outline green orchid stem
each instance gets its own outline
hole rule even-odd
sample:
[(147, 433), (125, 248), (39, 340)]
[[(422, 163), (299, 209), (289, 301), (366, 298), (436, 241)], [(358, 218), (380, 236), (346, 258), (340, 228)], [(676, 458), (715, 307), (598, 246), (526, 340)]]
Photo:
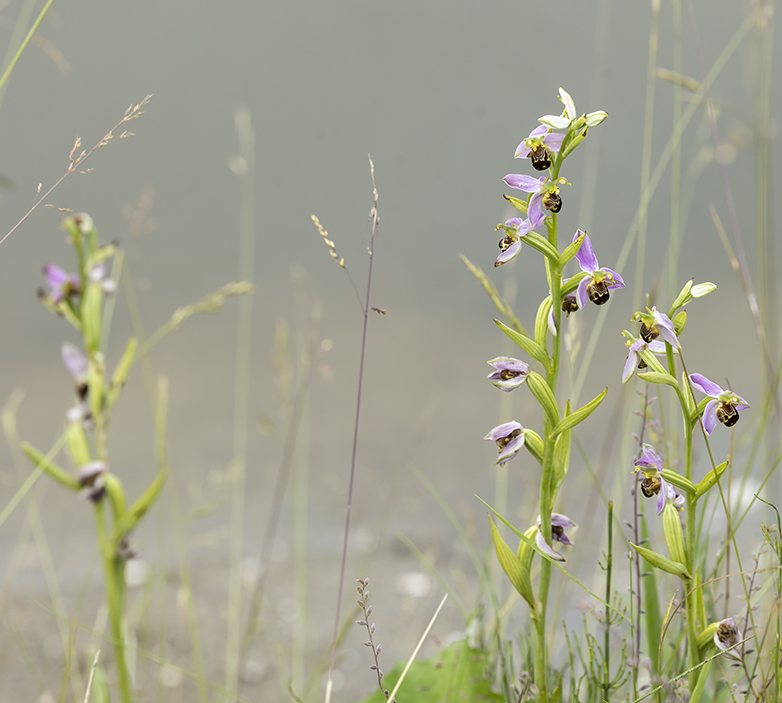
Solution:
[[(543, 703), (548, 701), (547, 683), (548, 655), (546, 640), (547, 603), (549, 594), (551, 578), (551, 563), (544, 559), (541, 564), (541, 568), (538, 595), (539, 611), (537, 617), (533, 619), (535, 644), (534, 653), (534, 672), (535, 684), (538, 690), (538, 700)], [(553, 507), (554, 459), (555, 438), (551, 436), (554, 426), (550, 419), (544, 417), (544, 449), (539, 502), (541, 533), (546, 542), (551, 543), (551, 519)], [(561, 287), (562, 272), (559, 266), (555, 266), (546, 258), (546, 272), (551, 291), (554, 320), (556, 329), (560, 330), (562, 300)], [(558, 376), (560, 365), (561, 344), (560, 335), (555, 335), (552, 340), (552, 348), (549, 367), (546, 377), (546, 381), (553, 394), (556, 394)], [(557, 215), (552, 212), (548, 227), (548, 240), (558, 252)]]
[[(689, 675), (689, 683), (690, 691), (694, 691), (697, 685), (701, 669), (696, 668), (699, 662), (699, 654), (697, 642), (698, 632), (698, 625), (694, 590), (685, 581), (686, 625), (688, 648), (688, 661), (691, 671)], [(695, 574), (695, 561), (697, 502), (694, 496), (686, 494), (685, 540), (686, 565), (691, 574)], [(690, 420), (690, 406), (684, 393), (689, 393), (689, 389), (677, 386), (676, 391), (680, 404), (682, 413), (685, 442), (685, 477), (692, 483), (693, 424)], [(673, 349), (670, 344), (666, 342), (666, 352), (669, 371), (674, 378), (676, 377)]]
[(107, 605), (114, 643), (116, 663), (119, 679), (122, 703), (132, 703), (133, 699), (130, 677), (125, 656), (125, 646), (123, 621), (125, 594), (125, 561), (121, 557), (111, 539), (106, 528), (104, 502), (99, 500), (95, 505), (96, 532), (103, 563)]

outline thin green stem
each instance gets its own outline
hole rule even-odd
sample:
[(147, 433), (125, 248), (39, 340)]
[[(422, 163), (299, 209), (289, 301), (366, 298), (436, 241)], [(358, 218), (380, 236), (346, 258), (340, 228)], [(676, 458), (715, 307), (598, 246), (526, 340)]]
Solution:
[(603, 686), (604, 696), (604, 700), (608, 701), (611, 686), (610, 681), (610, 618), (608, 605), (611, 601), (612, 563), (613, 514), (613, 501), (608, 501), (608, 538), (606, 561), (605, 625), (604, 640), (604, 681)]
[(124, 560), (119, 556), (106, 528), (104, 501), (97, 501), (95, 505), (96, 530), (104, 571), (106, 599), (114, 642), (117, 669), (119, 678), (122, 703), (132, 703), (132, 688), (125, 655), (125, 645), (123, 627), (124, 603), (125, 595)]
[[(697, 685), (700, 671), (697, 667), (699, 656), (697, 643), (698, 629), (696, 607), (695, 590), (686, 586), (686, 624), (690, 691), (694, 691)], [(695, 574), (697, 503), (694, 496), (686, 496), (685, 543), (686, 565), (691, 574)], [(688, 388), (682, 388), (677, 385), (676, 392), (681, 406), (685, 444), (685, 477), (692, 482), (692, 468), (693, 428), (690, 416), (689, 404), (685, 394), (690, 392)], [(670, 344), (666, 343), (666, 349), (669, 372), (676, 379), (676, 370), (674, 360), (673, 349)]]
[(0, 78), (0, 90), (2, 90), (6, 83), (16, 64), (32, 38), (43, 19), (48, 12), (54, 0), (49, 0), (41, 11), (22, 42), (13, 58)]
[[(535, 675), (535, 683), (538, 689), (538, 700), (543, 702), (548, 701), (547, 684), (548, 653), (546, 643), (546, 626), (547, 608), (551, 577), (551, 563), (547, 560), (542, 560), (538, 593), (539, 615), (533, 620), (535, 627), (535, 648), (534, 653)], [(551, 518), (555, 496), (553, 495), (555, 438), (551, 436), (553, 425), (549, 419), (544, 418), (544, 455), (543, 459), (539, 502), (541, 533), (546, 542), (551, 543)], [(546, 258), (546, 271), (551, 291), (555, 329), (560, 330), (562, 301), (561, 286), (562, 271), (559, 265), (554, 265)], [(553, 336), (549, 369), (545, 380), (555, 395), (560, 365), (561, 345), (561, 334)], [(558, 225), (556, 213), (552, 213), (548, 224), (548, 240), (558, 251)], [(559, 167), (558, 162), (552, 170), (552, 179), (557, 178)]]

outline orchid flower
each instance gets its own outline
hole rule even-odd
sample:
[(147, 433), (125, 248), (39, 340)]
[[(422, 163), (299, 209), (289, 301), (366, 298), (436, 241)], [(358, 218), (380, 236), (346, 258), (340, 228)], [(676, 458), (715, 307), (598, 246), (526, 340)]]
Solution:
[(526, 379), (530, 369), (529, 365), (524, 362), (514, 358), (501, 356), (487, 362), (496, 369), (488, 377), (494, 385), (504, 391), (508, 392), (522, 385)]
[(666, 314), (660, 312), (653, 306), (650, 311), (647, 307), (647, 313), (638, 312), (633, 316), (632, 321), (641, 320), (640, 336), (643, 340), (649, 343), (659, 338), (670, 344), (675, 349), (681, 349), (673, 322), (670, 319)]
[(516, 421), (510, 421), (494, 428), (484, 439), (494, 441), (500, 449), (499, 456), (495, 464), (503, 465), (508, 461), (514, 457), (524, 444), (525, 440), (524, 430), (520, 423)]
[(577, 291), (577, 299), (581, 309), (585, 306), (587, 298), (597, 305), (602, 305), (609, 300), (611, 290), (625, 287), (622, 277), (616, 272), (608, 268), (600, 268), (598, 261), (594, 253), (589, 236), (581, 230), (577, 230), (573, 239), (575, 243), (583, 234), (584, 240), (579, 250), (575, 255), (583, 272), (587, 274), (580, 282)]
[(557, 214), (561, 209), (562, 204), (558, 185), (567, 183), (566, 179), (561, 178), (556, 181), (551, 181), (545, 176), (538, 178), (531, 176), (516, 174), (508, 174), (503, 179), (507, 186), (532, 194), (528, 207), (528, 216), (531, 222), (541, 222), (545, 216), (544, 208)]
[(92, 267), (89, 273), (89, 279), (91, 282), (98, 283), (103, 291), (108, 297), (116, 293), (117, 285), (116, 281), (111, 278), (107, 271), (105, 262), (101, 262)]
[(623, 384), (627, 383), (642, 363), (645, 364), (640, 352), (647, 351), (657, 355), (665, 353), (665, 343), (659, 340), (655, 340), (648, 342), (640, 338), (629, 345), (629, 353), (623, 370), (622, 379)]
[(505, 230), (506, 234), (504, 238), (499, 242), (501, 253), (496, 260), (494, 266), (497, 267), (506, 263), (515, 257), (521, 249), (521, 239), (542, 222), (542, 218), (535, 224), (528, 219), (512, 218), (506, 221), (505, 225), (498, 225), (497, 229), (501, 228)]
[(716, 646), (727, 655), (737, 659), (741, 659), (739, 653), (732, 649), (739, 641), (739, 635), (738, 628), (733, 618), (726, 618), (719, 623), (715, 632), (713, 639)]
[(690, 374), (690, 380), (693, 386), (712, 399), (706, 405), (703, 412), (703, 423), (706, 433), (710, 436), (718, 421), (729, 428), (736, 424), (739, 418), (738, 410), (744, 410), (751, 406), (741, 397), (729, 390), (725, 390), (699, 373)]
[(56, 304), (60, 303), (67, 299), (70, 295), (81, 291), (81, 282), (79, 276), (75, 274), (69, 274), (62, 268), (54, 264), (48, 264), (44, 266), (43, 271), (46, 281), (51, 290), (50, 294), (52, 302)]
[(79, 473), (78, 478), (79, 485), (83, 488), (82, 496), (87, 498), (96, 504), (105, 494), (105, 485), (103, 475), (106, 471), (106, 466), (104, 462), (100, 461), (92, 461), (82, 467)]
[[(565, 528), (571, 528), (577, 526), (567, 516), (557, 513), (551, 513), (552, 541), (558, 542), (565, 545), (574, 546), (565, 532)], [(541, 530), (541, 518), (538, 514), (537, 521), (538, 531), (536, 537), (536, 544), (540, 550), (553, 559), (564, 562), (565, 558), (550, 546), (543, 537)]]
[(665, 506), (670, 484), (662, 477), (663, 459), (651, 445), (644, 443), (642, 447), (642, 456), (635, 461), (635, 473), (642, 472), (646, 478), (641, 480), (641, 492), (648, 498), (657, 495), (657, 516), (661, 514)]
[[(580, 308), (576, 295), (569, 294), (563, 297), (561, 307), (562, 311), (565, 312), (568, 318), (571, 314), (578, 311)], [(553, 305), (549, 312), (547, 322), (548, 328), (552, 335), (557, 337), (557, 333)], [(551, 292), (548, 293), (551, 297)]]
[(91, 414), (87, 397), (89, 389), (88, 382), (88, 362), (82, 351), (77, 347), (69, 343), (63, 343), (61, 350), (61, 355), (64, 363), (76, 382), (76, 394), (79, 400), (77, 404), (68, 410), (66, 416), (69, 422), (78, 422), (82, 421), (88, 426), (91, 422)]
[(522, 158), (529, 157), (534, 170), (542, 171), (548, 169), (551, 165), (551, 155), (553, 151), (558, 151), (561, 145), (565, 135), (553, 133), (546, 125), (540, 125), (532, 131), (526, 139), (521, 142), (517, 148), (514, 158)]

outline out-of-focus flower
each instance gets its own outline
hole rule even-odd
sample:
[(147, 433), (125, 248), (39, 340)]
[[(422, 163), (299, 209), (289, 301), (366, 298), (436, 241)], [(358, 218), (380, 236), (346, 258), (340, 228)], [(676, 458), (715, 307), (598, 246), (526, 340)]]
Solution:
[(90, 282), (98, 283), (103, 291), (107, 296), (111, 296), (116, 292), (117, 286), (116, 282), (109, 276), (105, 262), (101, 262), (92, 267), (88, 275)]
[(494, 428), (484, 439), (492, 441), (496, 443), (500, 450), (499, 456), (495, 464), (503, 465), (512, 458), (514, 457), (524, 444), (525, 440), (524, 430), (521, 424), (516, 421), (510, 421)]
[(84, 489), (82, 495), (95, 503), (102, 499), (105, 493), (105, 485), (103, 475), (106, 471), (105, 463), (101, 461), (93, 461), (83, 466), (80, 471), (78, 477), (79, 485)]
[(514, 358), (501, 356), (487, 362), (496, 369), (488, 377), (494, 385), (504, 391), (508, 392), (518, 387), (524, 383), (530, 370), (528, 364)]
[(43, 267), (43, 272), (46, 282), (50, 289), (50, 296), (53, 303), (57, 304), (62, 302), (70, 296), (81, 292), (81, 282), (79, 276), (75, 274), (69, 274), (62, 268), (54, 264), (48, 264)]
[(546, 125), (540, 125), (531, 132), (528, 137), (519, 144), (515, 154), (515, 158), (522, 158), (529, 157), (532, 165), (535, 170), (542, 171), (548, 169), (551, 165), (551, 155), (553, 151), (558, 151), (564, 138), (563, 134), (552, 133)]
[(79, 402), (67, 411), (66, 416), (69, 422), (83, 422), (88, 429), (93, 422), (87, 398), (89, 387), (87, 382), (88, 378), (88, 363), (86, 358), (79, 348), (69, 343), (64, 343), (61, 348), (61, 355), (64, 363), (75, 380), (75, 391)]
[(680, 349), (680, 344), (676, 334), (674, 325), (667, 315), (658, 311), (656, 307), (652, 307), (650, 311), (648, 308), (646, 313), (638, 312), (633, 316), (632, 321), (641, 320), (640, 337), (648, 343), (660, 338), (672, 345), (676, 349)]
[(637, 369), (647, 367), (641, 356), (641, 351), (648, 351), (654, 354), (665, 354), (665, 343), (659, 340), (655, 340), (651, 342), (647, 342), (641, 338), (630, 344), (628, 356), (623, 370), (622, 379), (624, 385), (635, 373)]
[(706, 433), (710, 436), (718, 421), (729, 428), (736, 424), (739, 418), (739, 411), (750, 407), (748, 403), (741, 397), (729, 390), (725, 390), (699, 373), (690, 374), (690, 380), (693, 386), (712, 399), (706, 405), (703, 412), (703, 423)]
[(734, 657), (739, 657), (739, 653), (731, 649), (739, 642), (739, 635), (738, 628), (733, 618), (726, 618), (719, 623), (713, 639), (716, 646), (725, 653)]
[(574, 242), (584, 235), (584, 240), (579, 250), (575, 255), (583, 272), (587, 274), (580, 282), (577, 291), (577, 299), (581, 309), (585, 306), (587, 298), (597, 305), (602, 305), (609, 300), (611, 290), (626, 287), (622, 278), (617, 272), (605, 267), (601, 269), (594, 253), (589, 236), (578, 229), (573, 238)]
[[(571, 528), (577, 526), (567, 516), (557, 513), (552, 513), (551, 518), (552, 541), (558, 542), (565, 545), (574, 546), (565, 532), (565, 528)], [(538, 531), (536, 537), (536, 544), (540, 550), (555, 560), (564, 562), (565, 558), (551, 547), (544, 539), (541, 530), (541, 518), (538, 514), (537, 521)]]

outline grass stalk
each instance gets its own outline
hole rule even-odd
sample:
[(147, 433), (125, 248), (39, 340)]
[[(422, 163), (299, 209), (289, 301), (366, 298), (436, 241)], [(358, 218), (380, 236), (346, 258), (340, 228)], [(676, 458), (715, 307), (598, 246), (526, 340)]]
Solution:
[(370, 157), (369, 161), (373, 192), (373, 204), (370, 211), (371, 227), (370, 245), (368, 252), (369, 257), (365, 298), (363, 304), (363, 324), (357, 393), (356, 408), (351, 459), (341, 562), (330, 660), (324, 699), (326, 703), (330, 703), (333, 684), (333, 674), (335, 662), (346, 567), (356, 461), (362, 395), (370, 301), (373, 262), (375, 245), (379, 223), (379, 219), (377, 207), (378, 199), (378, 192), (375, 184), (374, 171), (374, 165)]
[[(225, 686), (227, 690), (238, 691), (241, 650), (241, 621), (242, 597), (241, 564), (243, 553), (245, 490), (249, 415), (250, 366), (251, 362), (253, 301), (251, 296), (244, 296), (239, 302), (237, 326), (234, 403), (234, 432), (232, 470), (230, 547), (230, 570), (228, 603)], [(254, 136), (249, 113), (246, 109), (239, 109), (235, 116), (236, 129), (245, 166), (240, 174), (240, 232), (239, 273), (240, 280), (252, 281), (254, 277), (254, 257), (256, 217), (255, 192), (255, 157)]]

